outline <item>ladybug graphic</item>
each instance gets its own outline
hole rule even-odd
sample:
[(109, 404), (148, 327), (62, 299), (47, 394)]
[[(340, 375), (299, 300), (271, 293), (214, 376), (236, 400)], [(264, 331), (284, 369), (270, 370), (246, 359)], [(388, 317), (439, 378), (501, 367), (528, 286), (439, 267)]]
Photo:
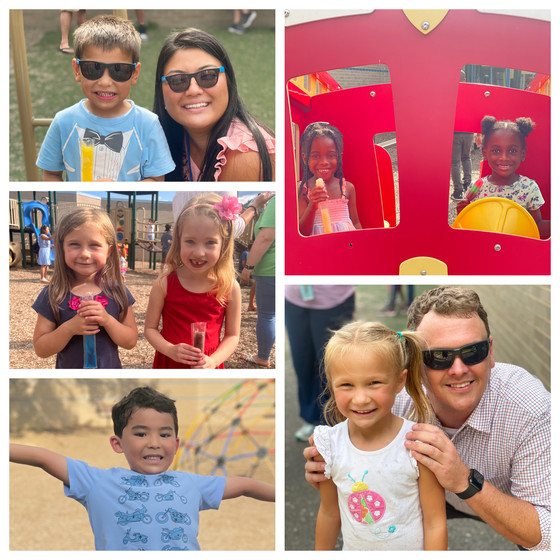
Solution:
[(380, 520), (383, 516), (386, 509), (386, 505), (384, 499), (377, 493), (369, 489), (368, 485), (364, 481), (365, 475), (369, 472), (366, 470), (360, 482), (356, 482), (350, 474), (348, 476), (354, 483), (352, 487), (352, 493), (348, 499), (348, 507), (354, 519), (358, 522), (364, 524), (372, 524)]

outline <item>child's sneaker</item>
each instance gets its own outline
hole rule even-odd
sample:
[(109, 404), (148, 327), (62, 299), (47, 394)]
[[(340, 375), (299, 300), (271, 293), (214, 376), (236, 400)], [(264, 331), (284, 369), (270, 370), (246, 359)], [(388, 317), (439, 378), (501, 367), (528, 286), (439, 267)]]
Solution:
[(248, 29), (256, 17), (257, 16), (257, 12), (253, 10), (245, 14), (242, 14), (241, 20), (241, 24), (244, 29)]
[(233, 24), (228, 28), (229, 32), (241, 35), (244, 34), (245, 30), (244, 26), (240, 21), (239, 23)]
[(315, 425), (306, 422), (295, 432), (294, 436), (296, 440), (301, 441), (308, 442), (309, 438), (313, 433)]

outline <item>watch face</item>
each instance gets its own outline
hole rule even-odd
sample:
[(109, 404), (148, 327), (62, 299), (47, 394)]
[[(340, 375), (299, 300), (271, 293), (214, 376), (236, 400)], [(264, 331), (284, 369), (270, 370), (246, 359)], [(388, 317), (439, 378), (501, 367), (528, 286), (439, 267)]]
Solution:
[(484, 478), (482, 474), (480, 474), (477, 470), (473, 469), (471, 469), (471, 484), (480, 490), (482, 487), (484, 482)]

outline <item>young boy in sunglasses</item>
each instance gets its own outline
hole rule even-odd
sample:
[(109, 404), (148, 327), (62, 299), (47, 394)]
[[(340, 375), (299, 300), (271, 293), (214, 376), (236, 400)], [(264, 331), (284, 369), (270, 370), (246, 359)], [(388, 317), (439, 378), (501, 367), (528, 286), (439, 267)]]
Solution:
[[(550, 550), (551, 528), (550, 505), (550, 413), (550, 394), (538, 379), (516, 365), (494, 362), (488, 317), (475, 291), (462, 287), (445, 286), (426, 291), (414, 300), (408, 311), (408, 329), (420, 331), (430, 348), (422, 353), (425, 369), (424, 386), (436, 416), (435, 424), (416, 424), (407, 435), (406, 447), (410, 449), (414, 458), (432, 471), (445, 489), (449, 517), (470, 517), (483, 520), (504, 537), (524, 549)], [(316, 484), (323, 481), (324, 462), (312, 460), (318, 455), (315, 447), (304, 450), (308, 483)], [(405, 418), (411, 407), (411, 397), (402, 391), (397, 397), (392, 412)]]
[(85, 98), (74, 105), (57, 113), (46, 135), (37, 160), (37, 166), (43, 170), (43, 181), (62, 181), (64, 171), (68, 181), (161, 181), (175, 166), (170, 154), (166, 139), (157, 116), (150, 111), (136, 105), (129, 97), (131, 86), (137, 83), (140, 70), (139, 56), (141, 39), (131, 22), (112, 15), (100, 15), (89, 20), (76, 29), (74, 36), (75, 57), (72, 62), (75, 80), (80, 83)]

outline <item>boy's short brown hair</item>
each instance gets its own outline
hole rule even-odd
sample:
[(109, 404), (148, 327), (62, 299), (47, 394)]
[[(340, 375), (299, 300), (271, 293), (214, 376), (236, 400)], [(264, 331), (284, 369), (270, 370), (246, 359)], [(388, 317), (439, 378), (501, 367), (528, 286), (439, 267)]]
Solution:
[(90, 46), (98, 47), (107, 51), (118, 48), (131, 56), (131, 60), (134, 64), (139, 61), (141, 39), (132, 22), (116, 16), (110, 15), (100, 15), (88, 20), (77, 28), (74, 33), (74, 53), (76, 58), (82, 58), (84, 50)]
[(127, 425), (131, 415), (138, 409), (153, 409), (159, 412), (169, 414), (172, 416), (176, 437), (178, 433), (178, 419), (175, 401), (163, 394), (150, 387), (137, 387), (112, 407), (112, 417), (114, 430), (114, 434), (118, 437), (122, 437), (123, 430)]

